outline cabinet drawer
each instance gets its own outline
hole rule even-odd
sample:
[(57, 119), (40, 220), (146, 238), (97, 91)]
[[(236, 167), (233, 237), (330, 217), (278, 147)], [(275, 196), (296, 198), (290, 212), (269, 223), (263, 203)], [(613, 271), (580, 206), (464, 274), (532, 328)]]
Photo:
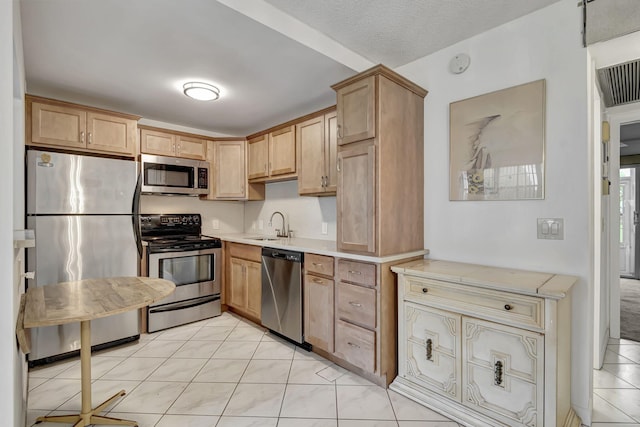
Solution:
[(406, 300), (428, 305), (447, 310), (458, 311), (476, 317), (483, 317), (494, 321), (527, 328), (544, 329), (544, 300), (541, 298), (491, 290), (423, 278), (407, 277), (404, 286)]
[(337, 319), (335, 333), (335, 354), (348, 362), (369, 372), (374, 372), (375, 368), (375, 332), (338, 320)]
[(372, 287), (376, 286), (376, 265), (341, 259), (338, 262), (338, 280)]
[(305, 254), (305, 270), (309, 273), (317, 274), (330, 277), (334, 277), (334, 258), (332, 257), (313, 254)]
[(232, 243), (228, 243), (228, 250), (231, 257), (244, 259), (256, 262), (261, 262), (261, 247), (257, 246), (248, 245)]
[(372, 329), (376, 327), (376, 290), (374, 289), (340, 282), (337, 287), (337, 306), (338, 316), (340, 319), (347, 320)]

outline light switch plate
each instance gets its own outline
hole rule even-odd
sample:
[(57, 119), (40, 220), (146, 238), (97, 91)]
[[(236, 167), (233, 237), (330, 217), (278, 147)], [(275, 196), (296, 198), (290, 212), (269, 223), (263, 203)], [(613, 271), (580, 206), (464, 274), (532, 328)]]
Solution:
[(560, 240), (564, 240), (564, 222), (563, 218), (537, 218), (537, 239)]
[(213, 219), (212, 222), (212, 227), (214, 230), (218, 230), (220, 227), (219, 220), (217, 219)]
[(328, 234), (328, 223), (326, 222), (322, 222), (321, 225), (321, 233), (324, 235)]

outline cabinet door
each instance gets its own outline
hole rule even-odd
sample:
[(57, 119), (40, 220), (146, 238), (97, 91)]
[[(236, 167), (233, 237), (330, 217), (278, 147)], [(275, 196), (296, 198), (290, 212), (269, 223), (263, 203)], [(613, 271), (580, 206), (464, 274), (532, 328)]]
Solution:
[(340, 150), (338, 154), (338, 168), (339, 166), (337, 201), (337, 246), (339, 251), (346, 250), (370, 253), (376, 253), (375, 220), (376, 216), (375, 193), (375, 147), (373, 141), (353, 149)]
[(334, 347), (334, 281), (329, 279), (323, 278), (317, 276), (306, 274), (304, 278), (304, 329), (305, 341), (311, 344), (315, 347), (326, 351), (332, 354)]
[(262, 292), (261, 281), (261, 264), (257, 262), (247, 261), (246, 262), (247, 299), (246, 311), (251, 315), (259, 319), (261, 318), (261, 296)]
[(461, 315), (428, 308), (407, 302), (405, 303), (404, 336), (400, 337), (401, 345), (405, 346), (406, 360), (400, 361), (399, 374), (417, 384), (460, 402), (461, 395), (460, 337), (461, 333)]
[(228, 305), (243, 310), (245, 309), (247, 302), (247, 288), (245, 270), (246, 270), (245, 261), (235, 258), (230, 258), (230, 276)]
[(324, 175), (325, 171), (324, 152), (325, 128), (324, 116), (320, 116), (303, 122), (296, 125), (296, 136), (298, 147), (298, 191), (300, 195), (322, 193), (324, 190)]
[(206, 157), (206, 140), (190, 137), (180, 135), (177, 136), (176, 153), (177, 157), (193, 159), (198, 160), (204, 160)]
[(295, 131), (294, 125), (274, 132), (269, 134), (269, 175), (272, 176), (295, 173), (296, 171), (296, 154)]
[(268, 135), (266, 134), (249, 140), (247, 141), (248, 157), (248, 179), (263, 178), (268, 176), (268, 157), (269, 153), (268, 142)]
[(176, 148), (176, 135), (168, 133), (147, 129), (141, 129), (141, 152), (143, 153), (170, 156), (175, 156)]
[(112, 153), (134, 155), (136, 150), (136, 139), (137, 121), (121, 117), (92, 112), (87, 112), (87, 148), (89, 149)]
[(325, 184), (325, 191), (335, 194), (337, 190), (337, 171), (336, 167), (337, 161), (337, 113), (333, 112), (325, 115), (325, 133), (324, 156), (326, 168), (325, 174), (327, 178)]
[(86, 112), (78, 109), (56, 105), (52, 105), (36, 102), (32, 102), (31, 107), (31, 142), (36, 143), (75, 148), (86, 148)]
[(375, 137), (375, 76), (371, 76), (342, 88), (337, 91), (337, 119), (338, 141), (340, 145), (368, 139)]
[(218, 199), (241, 199), (245, 198), (245, 194), (246, 180), (245, 141), (241, 140), (237, 141), (217, 141), (213, 142), (213, 154), (209, 160), (210, 163), (213, 167), (213, 183), (212, 188), (213, 198)]
[(543, 335), (489, 322), (464, 317), (463, 322), (463, 351), (462, 356), (463, 382), (462, 404), (513, 426), (543, 426), (544, 384), (544, 348)]

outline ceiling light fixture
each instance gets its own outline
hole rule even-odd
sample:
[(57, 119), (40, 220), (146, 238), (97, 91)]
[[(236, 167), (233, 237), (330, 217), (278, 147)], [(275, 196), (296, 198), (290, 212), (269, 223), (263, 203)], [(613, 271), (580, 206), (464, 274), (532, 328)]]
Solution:
[(218, 88), (212, 85), (206, 83), (200, 82), (188, 82), (183, 85), (183, 91), (185, 95), (193, 99), (204, 101), (210, 101), (219, 99), (220, 92)]

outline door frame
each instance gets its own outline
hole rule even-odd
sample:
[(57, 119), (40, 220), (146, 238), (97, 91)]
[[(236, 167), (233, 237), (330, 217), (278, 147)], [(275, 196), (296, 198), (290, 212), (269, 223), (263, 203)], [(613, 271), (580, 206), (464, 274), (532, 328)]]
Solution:
[[(610, 219), (609, 236), (610, 268), (609, 270), (610, 316), (609, 326), (611, 338), (620, 338), (620, 293), (619, 254), (619, 231), (620, 227), (619, 204), (619, 196), (617, 196), (613, 204), (613, 198), (609, 197), (609, 215)], [(619, 195), (620, 188), (620, 126), (627, 123), (640, 121), (640, 106), (631, 105), (610, 108), (605, 112), (610, 123), (610, 166), (609, 175), (611, 182), (611, 194)]]

